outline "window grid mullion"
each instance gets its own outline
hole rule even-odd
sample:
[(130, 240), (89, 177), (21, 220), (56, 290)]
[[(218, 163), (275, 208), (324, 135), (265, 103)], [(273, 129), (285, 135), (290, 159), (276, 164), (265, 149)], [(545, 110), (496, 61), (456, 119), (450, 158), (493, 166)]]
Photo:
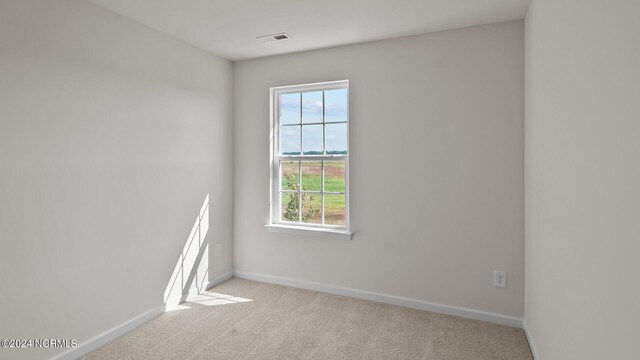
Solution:
[(299, 118), (300, 126), (300, 154), (302, 155), (304, 154), (303, 147), (303, 127), (302, 123), (303, 119), (302, 120), (303, 110), (303, 106), (302, 102), (303, 96), (302, 98), (302, 93), (300, 93), (300, 114)]
[(277, 161), (345, 161), (348, 155), (339, 154), (341, 155), (303, 155), (305, 156), (299, 155), (280, 155), (275, 157)]
[(324, 205), (325, 201), (324, 197), (325, 187), (325, 182), (324, 165), (324, 161), (321, 161), (321, 186), (322, 184), (321, 191), (321, 224), (324, 225), (325, 223), (325, 218), (324, 220), (325, 214), (325, 209)]
[(302, 162), (298, 160), (299, 170), (299, 176), (298, 197), (298, 207), (299, 207), (298, 211), (299, 219), (298, 223), (302, 223), (302, 194), (301, 189), (302, 191), (302, 172), (301, 168), (302, 166)]
[[(284, 124), (278, 125), (281, 127), (289, 127), (298, 126), (302, 124), (300, 123), (295, 123), (291, 124)], [(339, 121), (337, 122), (327, 122), (327, 124), (332, 124), (330, 125), (337, 124), (345, 124), (349, 122), (345, 121)], [(320, 125), (324, 123), (322, 122), (316, 122), (312, 123), (306, 123), (303, 125)]]
[(326, 156), (326, 129), (325, 125), (326, 121), (325, 116), (326, 118), (325, 103), (325, 91), (322, 91), (322, 110), (323, 114), (322, 119), (323, 139), (322, 143), (323, 145), (322, 154)]
[[(323, 159), (321, 162), (321, 224), (325, 226), (325, 198), (324, 194), (325, 190), (325, 162)], [(323, 145), (322, 154), (326, 156), (326, 128), (325, 124), (326, 120), (325, 91), (322, 91), (322, 110), (323, 114), (322, 119), (322, 130), (323, 134), (322, 147)]]
[[(299, 218), (298, 222), (302, 224), (302, 165), (302, 161), (298, 161), (299, 169), (299, 173), (298, 196), (298, 212)], [(304, 155), (303, 148), (303, 129), (302, 125), (303, 119), (302, 120), (303, 110), (303, 94), (301, 91), (300, 96), (300, 102), (299, 100), (300, 106), (299, 116), (300, 130), (300, 155)]]
[[(323, 194), (332, 195), (345, 195), (345, 192), (341, 192), (319, 191), (308, 190), (304, 190), (303, 193)], [(297, 190), (290, 190), (284, 189), (279, 191), (282, 193), (291, 193), (291, 194), (300, 192)]]

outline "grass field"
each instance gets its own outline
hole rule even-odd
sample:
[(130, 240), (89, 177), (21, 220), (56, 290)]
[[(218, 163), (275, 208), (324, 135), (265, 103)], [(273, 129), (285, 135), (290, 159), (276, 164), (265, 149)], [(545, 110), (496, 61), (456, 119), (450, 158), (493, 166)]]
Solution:
[[(302, 189), (303, 196), (302, 207), (303, 222), (312, 223), (322, 223), (322, 193), (309, 193), (305, 191), (322, 191), (323, 180), (322, 171), (322, 163), (318, 161), (304, 161), (300, 164), (296, 161), (282, 163), (282, 190), (295, 190)], [(324, 202), (325, 224), (336, 225), (345, 225), (345, 163), (341, 161), (324, 161), (324, 192), (340, 192), (344, 194), (324, 194)], [(298, 210), (297, 194), (283, 193), (282, 198), (283, 219), (293, 221)], [(303, 174), (300, 180), (300, 170)]]

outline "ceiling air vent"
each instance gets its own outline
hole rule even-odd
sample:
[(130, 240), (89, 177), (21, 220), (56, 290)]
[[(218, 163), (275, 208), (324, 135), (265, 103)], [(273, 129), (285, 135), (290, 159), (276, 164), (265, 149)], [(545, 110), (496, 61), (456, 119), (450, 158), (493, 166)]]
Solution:
[(271, 42), (276, 41), (281, 41), (289, 39), (291, 39), (291, 36), (285, 33), (280, 33), (276, 34), (258, 37), (257, 39), (263, 43)]

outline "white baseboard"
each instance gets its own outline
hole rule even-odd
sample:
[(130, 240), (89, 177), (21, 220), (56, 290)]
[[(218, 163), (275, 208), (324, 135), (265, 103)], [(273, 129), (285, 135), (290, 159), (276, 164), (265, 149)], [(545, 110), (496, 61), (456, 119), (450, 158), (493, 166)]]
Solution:
[[(169, 307), (170, 302), (175, 301), (182, 297), (179, 297), (168, 300), (166, 304), (162, 304), (139, 315), (129, 320), (83, 342), (78, 344), (76, 348), (70, 349), (49, 359), (51, 360), (68, 360), (77, 359), (102, 346), (118, 338), (140, 326), (152, 320), (163, 313)], [(208, 284), (202, 287), (207, 289), (217, 285), (229, 279), (233, 276), (233, 272), (229, 271), (211, 280)], [(192, 288), (186, 294), (188, 299), (202, 290), (196, 288)]]
[(168, 299), (165, 305), (165, 309), (170, 309), (193, 297), (197, 295), (204, 290), (211, 287), (208, 282), (201, 288), (196, 287), (189, 289), (189, 291), (177, 296)]
[(200, 287), (192, 287), (189, 291), (182, 294), (178, 296), (173, 297), (167, 300), (166, 305), (165, 303), (167, 309), (174, 307), (187, 300), (199, 294), (203, 291), (215, 286), (216, 286), (229, 279), (233, 276), (233, 272), (230, 271), (215, 278), (204, 284)]
[(229, 271), (229, 272), (223, 274), (217, 277), (210, 281), (206, 288), (207, 289), (218, 285), (232, 278), (233, 276), (233, 271)]
[(530, 349), (534, 360), (538, 360), (540, 359), (537, 354), (533, 340), (526, 324), (526, 320), (523, 320), (523, 329), (524, 331), (529, 344)]
[(135, 317), (90, 339), (78, 344), (76, 348), (70, 349), (49, 359), (52, 360), (70, 360), (77, 359), (98, 348), (118, 338), (136, 328), (150, 321), (165, 312), (165, 305), (163, 304)]
[(233, 270), (233, 275), (239, 278), (281, 285), (328, 293), (373, 301), (412, 308), (456, 316), (519, 328), (523, 328), (523, 319), (521, 318), (504, 315), (466, 308), (433, 303), (420, 300), (407, 298), (336, 286), (268, 275)]

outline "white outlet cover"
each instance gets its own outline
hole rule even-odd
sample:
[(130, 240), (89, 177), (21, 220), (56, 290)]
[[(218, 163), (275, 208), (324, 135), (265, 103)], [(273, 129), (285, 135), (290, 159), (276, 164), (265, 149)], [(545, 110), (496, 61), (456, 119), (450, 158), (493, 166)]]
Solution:
[(502, 288), (506, 288), (507, 280), (507, 273), (503, 271), (494, 271), (494, 277), (493, 286), (495, 287)]

